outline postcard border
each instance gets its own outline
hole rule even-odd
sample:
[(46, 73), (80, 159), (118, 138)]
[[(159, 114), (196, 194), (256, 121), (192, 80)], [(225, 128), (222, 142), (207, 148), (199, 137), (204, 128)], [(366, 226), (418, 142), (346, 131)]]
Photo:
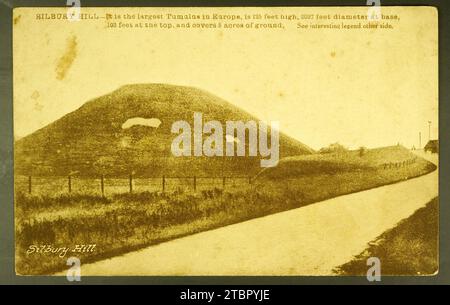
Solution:
[[(65, 7), (65, 1), (51, 0), (35, 1), (31, 0), (21, 1), (0, 0), (0, 139), (2, 144), (0, 150), (0, 284), (74, 284), (64, 277), (46, 276), (19, 276), (15, 275), (14, 258), (14, 220), (13, 197), (13, 119), (12, 44), (12, 10), (17, 7)], [(445, 123), (450, 121), (450, 87), (446, 86), (450, 81), (450, 40), (444, 33), (450, 33), (450, 3), (437, 1), (391, 0), (388, 6), (432, 6), (438, 8), (439, 28), (439, 110), (440, 166), (439, 179), (440, 223), (439, 274), (432, 276), (413, 277), (409, 276), (384, 276), (379, 284), (450, 284), (450, 265), (448, 259), (450, 255), (450, 208), (448, 204), (450, 195), (450, 175), (449, 167), (450, 145), (449, 141), (450, 125)], [(370, 284), (365, 277), (347, 276), (232, 276), (116, 276), (107, 277), (101, 276), (84, 276), (81, 284), (141, 284), (190, 285), (207, 284), (246, 285), (250, 284), (257, 285), (346, 284)], [(82, 0), (82, 7), (125, 7), (129, 6), (150, 7), (164, 6), (171, 7), (210, 6), (210, 7), (227, 6), (364, 6), (367, 1), (361, 0), (321, 1), (317, 0), (269, 1), (254, 0), (248, 1), (202, 1), (198, 0), (184, 1), (167, 1)]]

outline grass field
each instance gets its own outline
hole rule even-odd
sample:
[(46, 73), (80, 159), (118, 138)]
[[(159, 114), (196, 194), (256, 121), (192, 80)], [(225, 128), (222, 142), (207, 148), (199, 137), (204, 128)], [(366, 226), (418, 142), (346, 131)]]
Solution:
[[(222, 188), (215, 186), (194, 191), (188, 188), (176, 187), (165, 192), (159, 191), (143, 191), (131, 193), (107, 193), (106, 197), (87, 193), (59, 194), (50, 196), (36, 192), (30, 196), (21, 190), (16, 190), (16, 271), (20, 274), (46, 274), (65, 269), (67, 257), (61, 258), (50, 253), (39, 253), (27, 254), (27, 250), (30, 245), (50, 245), (55, 248), (60, 247), (73, 247), (80, 244), (96, 244), (96, 252), (76, 254), (85, 263), (110, 257), (182, 236), (286, 210), (300, 207), (319, 201), (340, 195), (359, 191), (426, 174), (436, 168), (433, 164), (421, 158), (417, 158), (405, 148), (395, 146), (381, 149), (369, 150), (363, 153), (357, 151), (338, 154), (316, 155), (308, 157), (290, 158), (281, 162), (279, 166), (269, 171), (264, 171), (251, 183), (238, 183), (233, 187)], [(386, 162), (397, 165), (386, 166)]]
[(379, 257), (381, 265), (381, 275), (434, 275), (438, 270), (438, 258), (439, 206), (438, 198), (434, 198), (424, 207), (418, 210), (408, 218), (402, 221), (394, 228), (384, 233), (375, 240), (370, 243), (368, 248), (351, 261), (341, 266), (334, 271), (341, 275), (366, 275), (368, 267), (366, 262), (369, 257)]

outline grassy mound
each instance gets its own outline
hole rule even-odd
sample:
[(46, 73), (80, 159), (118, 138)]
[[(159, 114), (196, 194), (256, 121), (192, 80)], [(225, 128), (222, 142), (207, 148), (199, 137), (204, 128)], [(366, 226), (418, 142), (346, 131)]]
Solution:
[[(171, 132), (172, 123), (183, 120), (193, 125), (193, 112), (202, 113), (204, 121), (216, 120), (223, 124), (227, 121), (259, 121), (258, 119), (234, 105), (212, 94), (196, 88), (163, 84), (134, 84), (124, 86), (110, 93), (87, 102), (78, 109), (27, 136), (15, 142), (15, 173), (26, 176), (66, 176), (74, 172), (83, 177), (99, 177), (102, 173), (113, 177), (126, 176), (133, 171), (136, 177), (169, 176), (201, 175), (206, 176), (226, 174), (235, 176), (256, 174), (260, 168), (260, 157), (223, 158), (219, 157), (192, 157), (176, 158), (171, 151), (171, 144), (176, 135)], [(313, 150), (300, 142), (280, 133), (280, 156), (311, 154)], [(139, 126), (123, 129), (122, 124), (133, 118), (154, 118), (161, 121), (160, 127)]]

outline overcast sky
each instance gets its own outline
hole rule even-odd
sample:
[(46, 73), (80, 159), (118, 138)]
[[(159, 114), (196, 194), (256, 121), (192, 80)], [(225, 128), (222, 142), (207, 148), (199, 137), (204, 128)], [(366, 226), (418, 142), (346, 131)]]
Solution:
[[(431, 8), (415, 11), (411, 8), (403, 8), (400, 14), (401, 19), (392, 30), (298, 30), (293, 25), (284, 30), (204, 30), (106, 29), (104, 21), (45, 21), (35, 22), (35, 10), (15, 10), (15, 17), (20, 16), (14, 27), (14, 89), (15, 135), (19, 137), (29, 134), (79, 107), (88, 100), (110, 92), (125, 84), (138, 83), (163, 83), (193, 86), (206, 90), (229, 101), (262, 119), (280, 121), (280, 130), (316, 149), (335, 142), (354, 148), (361, 146), (374, 147), (401, 143), (407, 146), (418, 145), (418, 133), (422, 131), (422, 145), (428, 140), (428, 120), (432, 121), (431, 138), (437, 138), (438, 122), (437, 20), (435, 11)], [(165, 13), (169, 10), (153, 8), (146, 13)], [(310, 8), (297, 11), (317, 13), (320, 9)], [(320, 13), (335, 13), (324, 8)], [(292, 13), (293, 9), (286, 8), (284, 13)], [(384, 13), (389, 13), (390, 8), (382, 8)], [(61, 66), (61, 58), (69, 60)], [(257, 9), (249, 8), (247, 12), (252, 13)], [(183, 12), (194, 13), (194, 8)], [(82, 13), (91, 12), (83, 7)], [(172, 9), (176, 14), (184, 11)], [(363, 9), (350, 12), (367, 12)], [(273, 13), (281, 13), (272, 8)]]

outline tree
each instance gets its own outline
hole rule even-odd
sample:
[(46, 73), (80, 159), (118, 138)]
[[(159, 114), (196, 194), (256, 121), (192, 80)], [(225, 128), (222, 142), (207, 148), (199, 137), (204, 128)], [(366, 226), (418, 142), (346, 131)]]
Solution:
[(364, 156), (367, 150), (367, 148), (362, 146), (359, 148), (359, 155), (360, 157)]
[(319, 151), (319, 152), (323, 154), (328, 153), (335, 153), (344, 152), (348, 151), (348, 149), (342, 145), (337, 142), (335, 143), (333, 143), (326, 147), (321, 148)]

